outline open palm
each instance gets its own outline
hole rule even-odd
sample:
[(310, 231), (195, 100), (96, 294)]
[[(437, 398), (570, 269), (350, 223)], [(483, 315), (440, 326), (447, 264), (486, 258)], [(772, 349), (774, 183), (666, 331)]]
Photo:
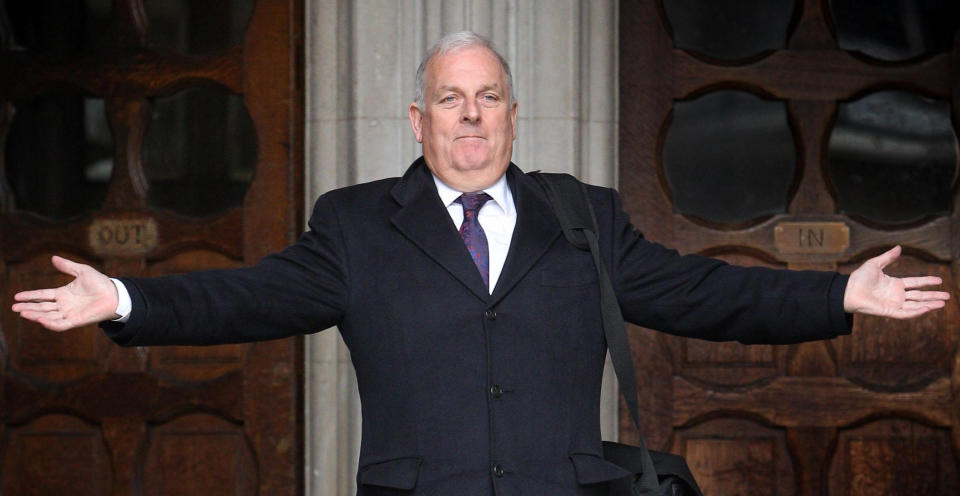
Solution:
[(846, 311), (864, 314), (903, 319), (915, 317), (932, 310), (944, 307), (951, 293), (940, 291), (924, 291), (917, 288), (942, 284), (940, 277), (931, 276), (896, 278), (883, 273), (883, 269), (897, 259), (901, 252), (901, 248), (897, 246), (890, 250), (865, 262), (850, 275), (844, 299), (844, 307)]
[(59, 270), (75, 277), (71, 282), (61, 287), (20, 292), (14, 296), (16, 303), (11, 308), (24, 318), (37, 322), (50, 330), (62, 331), (118, 317), (115, 312), (118, 298), (116, 288), (108, 277), (89, 266), (76, 263), (55, 255), (52, 260), (54, 266)]

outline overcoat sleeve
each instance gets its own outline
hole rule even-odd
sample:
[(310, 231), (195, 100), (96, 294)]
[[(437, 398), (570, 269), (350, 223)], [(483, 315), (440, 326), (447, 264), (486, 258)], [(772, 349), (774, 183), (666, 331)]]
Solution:
[[(615, 191), (607, 190), (607, 198), (599, 198), (598, 219), (603, 236), (609, 236), (610, 269), (624, 318), (631, 323), (681, 336), (720, 341), (734, 340), (749, 344), (758, 343), (781, 344), (831, 338), (851, 332), (852, 319), (843, 309), (843, 297), (848, 277), (832, 272), (777, 270), (766, 268), (733, 266), (719, 260), (695, 255), (679, 255), (676, 251), (646, 240), (632, 225)], [(610, 214), (601, 218), (602, 210)]]
[(264, 340), (323, 330), (340, 322), (346, 309), (349, 276), (341, 227), (335, 207), (327, 196), (322, 196), (315, 204), (308, 231), (293, 245), (280, 252), (267, 256), (252, 267), (236, 269), (202, 271), (154, 278), (120, 278), (130, 293), (133, 309), (126, 325), (110, 322), (101, 324), (108, 336), (120, 345), (133, 346), (163, 344), (189, 345), (221, 344)]

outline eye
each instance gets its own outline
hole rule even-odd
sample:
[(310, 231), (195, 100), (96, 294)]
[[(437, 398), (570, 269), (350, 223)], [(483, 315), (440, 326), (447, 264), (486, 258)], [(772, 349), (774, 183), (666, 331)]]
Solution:
[(451, 95), (446, 96), (442, 98), (440, 102), (446, 104), (454, 103), (457, 99), (456, 95)]
[(493, 94), (484, 94), (482, 97), (483, 100), (489, 102), (494, 102), (499, 101), (499, 97), (497, 95)]

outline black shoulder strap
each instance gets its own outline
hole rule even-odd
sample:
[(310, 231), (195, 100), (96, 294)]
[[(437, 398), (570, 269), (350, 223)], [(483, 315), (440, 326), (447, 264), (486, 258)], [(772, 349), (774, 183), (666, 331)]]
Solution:
[[(600, 285), (602, 320), (603, 329), (614, 370), (618, 378), (620, 388), (639, 434), (640, 428), (638, 413), (637, 386), (634, 368), (623, 318), (609, 274), (600, 256), (595, 215), (588, 198), (585, 185), (569, 174), (543, 173), (532, 173), (533, 177), (541, 184), (557, 216), (567, 240), (577, 247), (591, 252), (597, 272)], [(641, 483), (646, 487), (655, 488), (659, 486), (653, 462), (641, 434), (638, 446), (648, 455), (644, 457)]]

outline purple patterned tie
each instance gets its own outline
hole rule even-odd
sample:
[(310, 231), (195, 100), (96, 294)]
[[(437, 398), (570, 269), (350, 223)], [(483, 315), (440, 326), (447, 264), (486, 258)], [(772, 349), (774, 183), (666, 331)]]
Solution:
[(464, 218), (459, 230), (461, 236), (483, 279), (485, 285), (489, 287), (489, 252), (487, 239), (483, 229), (478, 220), (478, 212), (485, 202), (491, 199), (490, 195), (482, 193), (463, 193), (456, 201), (463, 206)]

